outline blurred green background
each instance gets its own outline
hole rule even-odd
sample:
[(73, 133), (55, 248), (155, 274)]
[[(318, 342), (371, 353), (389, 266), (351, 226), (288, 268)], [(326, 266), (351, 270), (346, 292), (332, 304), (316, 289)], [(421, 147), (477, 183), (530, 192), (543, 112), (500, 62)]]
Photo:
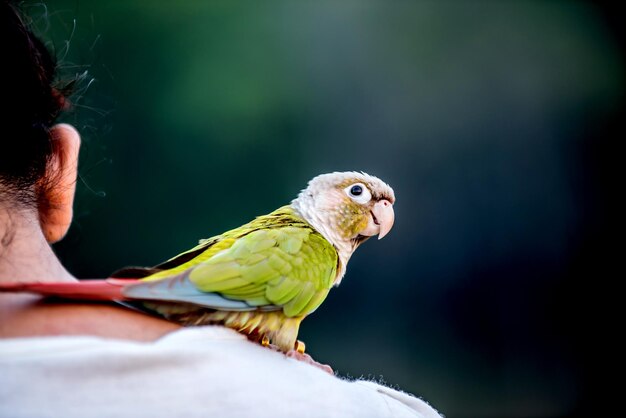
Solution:
[(589, 3), (566, 1), (537, 2), (285, 1), (154, 2), (73, 0), (26, 4), (34, 25), (58, 54), (65, 78), (88, 71), (88, 78), (77, 91), (74, 111), (66, 117), (83, 135), (75, 222), (68, 237), (55, 249), (72, 273), (83, 278), (102, 277), (125, 265), (153, 265), (193, 246), (198, 239), (220, 233), (290, 201), (313, 175), (336, 170), (363, 170), (392, 184), (397, 196), (395, 229), (384, 241), (367, 243), (353, 256), (346, 278), (314, 315), (304, 322), (300, 335), (316, 360), (330, 363), (342, 376), (371, 377), (424, 397), (449, 417), (544, 417), (587, 416), (594, 408), (596, 370), (586, 342), (600, 336), (593, 326), (612, 251), (607, 244), (613, 207), (609, 201), (616, 179), (610, 145), (620, 134), (624, 105), (624, 53), (614, 11)]

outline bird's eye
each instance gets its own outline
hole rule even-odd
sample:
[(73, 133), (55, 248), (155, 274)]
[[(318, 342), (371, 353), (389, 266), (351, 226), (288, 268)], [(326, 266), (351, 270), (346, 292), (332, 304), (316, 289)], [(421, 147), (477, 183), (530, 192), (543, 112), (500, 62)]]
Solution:
[(344, 190), (347, 195), (353, 200), (358, 203), (363, 204), (368, 203), (371, 199), (371, 194), (368, 188), (364, 185), (360, 183), (356, 183), (345, 188)]

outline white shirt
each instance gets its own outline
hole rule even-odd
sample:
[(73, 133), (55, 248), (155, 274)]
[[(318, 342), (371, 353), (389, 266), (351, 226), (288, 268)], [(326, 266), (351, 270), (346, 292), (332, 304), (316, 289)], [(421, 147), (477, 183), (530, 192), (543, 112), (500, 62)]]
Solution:
[(186, 418), (259, 417), (277, 418), (282, 417), (441, 417), (434, 409), (420, 399), (369, 381), (350, 381), (332, 376), (314, 367), (248, 341), (245, 337), (229, 329), (215, 326), (180, 329), (151, 343), (83, 336), (70, 336), (0, 339), (0, 418), (51, 417), (77, 418), (92, 417), (182, 417)]

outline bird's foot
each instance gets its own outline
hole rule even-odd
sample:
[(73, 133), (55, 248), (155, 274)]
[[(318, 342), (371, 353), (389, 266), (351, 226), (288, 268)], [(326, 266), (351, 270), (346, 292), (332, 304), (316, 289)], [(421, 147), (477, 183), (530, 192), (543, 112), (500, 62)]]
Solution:
[(326, 364), (322, 364), (314, 360), (310, 355), (299, 351), (296, 347), (296, 349), (289, 350), (286, 354), (286, 356), (303, 362), (309, 364), (322, 370), (334, 376), (334, 371), (330, 366)]
[(261, 342), (261, 345), (265, 347), (269, 347), (270, 345), (270, 341), (269, 337), (266, 336), (268, 335), (263, 335)]
[[(297, 340), (293, 348), (285, 353), (287, 357), (295, 359), (311, 365), (320, 369), (334, 376), (334, 370), (328, 365), (319, 363), (313, 359), (310, 355), (305, 353), (305, 343), (299, 340)], [(282, 351), (279, 347), (271, 343), (270, 339), (264, 335), (260, 341), (261, 345), (276, 351)]]

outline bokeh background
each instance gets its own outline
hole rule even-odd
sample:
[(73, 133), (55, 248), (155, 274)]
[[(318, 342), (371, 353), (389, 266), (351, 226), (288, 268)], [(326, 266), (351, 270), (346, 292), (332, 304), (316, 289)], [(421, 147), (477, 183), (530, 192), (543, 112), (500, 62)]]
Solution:
[(597, 326), (612, 258), (618, 253), (607, 241), (616, 227), (611, 196), (617, 192), (617, 156), (611, 145), (623, 135), (625, 59), (618, 11), (596, 3), (565, 1), (534, 2), (286, 1), (153, 2), (72, 0), (25, 4), (33, 24), (59, 56), (61, 73), (67, 78), (84, 75), (75, 96), (73, 112), (65, 117), (84, 134), (74, 224), (68, 237), (54, 248), (73, 274), (83, 278), (102, 277), (125, 265), (153, 265), (194, 245), (198, 239), (232, 228), (291, 200), (313, 175), (336, 170), (362, 170), (382, 178), (395, 187), (397, 223), (391, 234), (381, 242), (370, 241), (353, 256), (345, 280), (300, 330), (313, 357), (331, 364), (343, 376), (372, 378), (425, 397), (449, 417), (554, 417), (595, 416), (598, 371), (592, 341), (606, 341)]

